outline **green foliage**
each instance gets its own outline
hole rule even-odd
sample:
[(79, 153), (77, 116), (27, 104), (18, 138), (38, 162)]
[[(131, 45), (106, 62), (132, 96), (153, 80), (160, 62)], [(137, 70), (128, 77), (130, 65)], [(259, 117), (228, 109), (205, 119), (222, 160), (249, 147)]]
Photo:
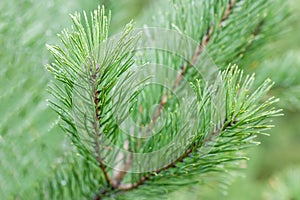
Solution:
[(264, 199), (268, 200), (291, 199), (297, 200), (300, 199), (300, 193), (299, 189), (300, 185), (300, 172), (299, 167), (289, 167), (291, 168), (285, 170), (271, 178), (269, 182), (269, 186), (266, 190), (264, 195)]
[[(0, 5), (0, 62), (2, 67), (0, 71), (0, 109), (2, 113), (0, 120), (0, 197), (6, 199), (98, 199), (104, 197), (108, 199), (138, 199), (179, 198), (174, 191), (192, 189), (202, 191), (209, 187), (226, 191), (226, 186), (230, 184), (238, 169), (244, 167), (247, 157), (244, 149), (257, 145), (255, 137), (272, 128), (270, 118), (280, 115), (273, 105), (278, 100), (273, 95), (282, 99), (280, 106), (299, 109), (299, 82), (296, 77), (299, 72), (298, 52), (291, 52), (274, 60), (262, 62), (269, 55), (270, 45), (279, 35), (285, 26), (287, 14), (284, 6), (278, 1), (186, 1), (176, 0), (165, 3), (162, 12), (155, 11), (152, 23), (156, 26), (165, 27), (190, 36), (199, 44), (200, 53), (198, 60), (205, 59), (208, 54), (222, 71), (211, 82), (207, 82), (192, 68), (193, 62), (156, 50), (154, 52), (154, 60), (180, 72), (183, 63), (191, 62), (184, 76), (190, 83), (178, 85), (178, 95), (183, 98), (186, 93), (179, 90), (187, 85), (192, 88), (192, 100), (186, 105), (181, 105), (181, 99), (159, 86), (144, 86), (144, 81), (152, 78), (147, 76), (136, 84), (134, 73), (137, 65), (142, 65), (141, 70), (151, 60), (152, 52), (138, 56), (135, 48), (141, 36), (133, 30), (134, 26), (130, 22), (116, 40), (110, 40), (108, 36), (117, 31), (134, 12), (125, 14), (125, 7), (131, 7), (134, 1), (128, 0), (121, 3), (114, 1), (100, 1), (113, 11), (112, 20), (100, 8), (89, 15), (85, 13), (72, 15), (73, 27), (64, 30), (59, 36), (63, 45), (52, 45), (46, 46), (53, 56), (51, 59), (45, 52), (44, 43), (57, 43), (54, 34), (63, 26), (67, 26), (66, 15), (76, 10), (92, 10), (99, 3), (66, 2), (59, 0), (44, 2), (31, 1), (19, 2), (19, 7), (15, 6), (16, 2), (3, 0)], [(163, 127), (155, 136), (140, 140), (127, 134), (118, 126), (120, 122), (114, 118), (116, 108), (115, 99), (125, 97), (124, 107), (119, 114), (122, 118), (130, 110), (129, 114), (141, 127), (151, 123), (152, 105), (159, 103), (166, 93), (168, 98), (161, 118), (168, 119), (155, 127)], [(155, 161), (149, 160), (148, 165), (157, 168), (141, 173), (128, 172), (123, 175), (114, 169), (118, 164), (118, 155), (106, 149), (106, 145), (113, 145), (122, 149), (130, 148), (133, 153), (147, 153), (161, 149), (175, 140), (180, 141), (175, 148), (171, 148)], [(50, 84), (49, 90), (52, 98), (45, 92), (49, 79), (41, 65), (52, 62), (47, 68), (55, 78)], [(257, 79), (252, 76), (244, 76), (242, 71), (230, 63), (235, 63), (248, 72), (256, 71)], [(45, 103), (49, 97), (53, 109), (60, 115), (58, 119)], [(69, 137), (66, 141), (56, 125), (60, 124)], [(148, 3), (140, 1), (136, 14)], [(107, 157), (113, 161), (108, 166), (101, 160)], [(132, 86), (143, 89), (131, 93)], [(132, 159), (132, 166), (142, 158)], [(132, 130), (136, 136), (139, 132), (139, 128)], [(209, 64), (203, 62), (203, 67), (208, 68)], [(275, 86), (271, 89), (274, 83), (267, 78), (275, 80)], [(77, 148), (72, 149), (69, 141)], [(145, 18), (147, 24), (150, 18)], [(195, 117), (191, 122), (189, 117)]]
[[(174, 0), (171, 4), (165, 7), (166, 11), (160, 16), (155, 15), (154, 19), (155, 27), (159, 21), (161, 26), (179, 31), (191, 37), (200, 43), (204, 43), (206, 47), (207, 52), (218, 66), (224, 69), (229, 63), (234, 63), (246, 69), (261, 62), (268, 52), (267, 47), (272, 41), (277, 39), (280, 34), (284, 32), (283, 28), (287, 22), (288, 12), (284, 3), (277, 1), (258, 1), (254, 0), (248, 1), (220, 1), (216, 0), (208, 1), (190, 1)], [(171, 9), (175, 11), (170, 12)]]
[[(49, 50), (55, 58), (55, 62), (47, 67), (48, 69), (62, 84), (54, 82), (50, 88), (50, 92), (55, 98), (51, 103), (54, 109), (65, 123), (62, 127), (66, 132), (70, 134), (73, 144), (77, 146), (84, 155), (88, 152), (94, 152), (92, 145), (99, 142), (94, 136), (100, 134), (98, 130), (84, 130), (85, 134), (79, 133), (78, 129), (84, 129), (91, 124), (93, 129), (93, 123), (102, 124), (102, 122), (96, 122), (94, 114), (98, 109), (97, 117), (101, 118), (105, 123), (102, 131), (110, 135), (112, 135), (116, 125), (112, 122), (113, 116), (109, 115), (109, 108), (104, 107), (112, 101), (109, 95), (116, 83), (118, 78), (132, 65), (132, 60), (129, 54), (133, 49), (136, 39), (131, 36), (132, 28), (130, 24), (126, 27), (123, 34), (116, 43), (107, 41), (108, 34), (109, 18), (104, 15), (104, 9), (98, 8), (91, 17), (90, 22), (84, 12), (84, 21), (82, 25), (80, 14), (76, 14), (72, 17), (74, 25), (73, 29), (69, 31), (65, 30), (60, 37), (66, 51), (58, 46), (48, 46)], [(100, 98), (99, 105), (93, 106), (95, 98)], [(74, 115), (78, 115), (79, 120), (74, 120)], [(102, 46), (96, 46), (104, 42), (108, 42)], [(83, 107), (78, 107), (77, 100), (79, 104), (83, 104)], [(86, 114), (81, 112), (87, 111)], [(89, 116), (90, 109), (92, 111)]]
[[(58, 46), (48, 46), (56, 62), (47, 67), (59, 82), (55, 82), (50, 90), (55, 99), (52, 103), (54, 108), (64, 122), (62, 126), (69, 136), (83, 158), (90, 160), (101, 169), (106, 180), (99, 184), (98, 188), (106, 184), (103, 191), (98, 191), (98, 198), (111, 195), (115, 198), (131, 198), (143, 195), (147, 198), (157, 198), (157, 195), (167, 194), (180, 186), (198, 183), (199, 181), (208, 185), (209, 181), (200, 176), (209, 173), (216, 176), (220, 173), (227, 173), (240, 166), (239, 162), (246, 159), (241, 150), (257, 144), (253, 140), (257, 134), (270, 128), (270, 125), (266, 124), (268, 118), (278, 116), (278, 111), (270, 106), (278, 100), (272, 98), (260, 104), (261, 99), (270, 89), (272, 85), (269, 79), (256, 89), (252, 88), (254, 76), (243, 77), (241, 72), (234, 66), (229, 66), (226, 71), (218, 75), (213, 86), (200, 81), (194, 85), (196, 100), (191, 102), (190, 107), (179, 110), (176, 101), (170, 101), (167, 106), (174, 113), (171, 118), (164, 123), (162, 132), (143, 141), (136, 138), (124, 137), (122, 131), (116, 127), (111, 105), (113, 97), (112, 91), (115, 86), (123, 88), (123, 85), (116, 85), (122, 75), (131, 68), (134, 61), (130, 55), (135, 46), (134, 38), (139, 38), (130, 34), (131, 26), (129, 25), (116, 43), (112, 43), (107, 39), (108, 19), (104, 14), (104, 9), (99, 8), (91, 17), (90, 21), (83, 12), (83, 23), (79, 14), (72, 17), (74, 26), (71, 31), (64, 30), (60, 37), (66, 50)], [(116, 144), (122, 147), (129, 141), (129, 146), (139, 146), (133, 151), (147, 153), (149, 149), (157, 151), (176, 138), (180, 138), (179, 151), (171, 149), (167, 154), (149, 165), (157, 166), (155, 170), (136, 174), (125, 171), (124, 177), (118, 179), (113, 170), (105, 164), (103, 155), (108, 156), (102, 146), (105, 135), (110, 139), (109, 144)], [(190, 119), (186, 116), (185, 109), (193, 116), (197, 116), (193, 123), (196, 124), (194, 129), (188, 129), (184, 126), (180, 126), (178, 122), (188, 123), (183, 118)], [(207, 45), (213, 34), (208, 32), (207, 39), (202, 45)], [(141, 107), (147, 109), (147, 99), (143, 99)], [(137, 100), (132, 96), (126, 102), (130, 104)], [(51, 197), (60, 190), (48, 190)], [(228, 16), (219, 17), (219, 26)], [(164, 96), (164, 90), (158, 95), (156, 89), (152, 95)], [(75, 113), (78, 121), (74, 120), (73, 110), (79, 109)], [(112, 160), (118, 160), (118, 155), (114, 154)], [(167, 161), (171, 155), (175, 155), (175, 159)], [(118, 194), (128, 190), (126, 196)], [(159, 163), (167, 162), (165, 166), (160, 167)], [(220, 179), (221, 183), (226, 184), (226, 180)], [(145, 121), (142, 115), (138, 121)], [(232, 11), (230, 6), (225, 12)], [(81, 101), (76, 105), (77, 97)], [(136, 161), (131, 161), (131, 168)], [(132, 83), (124, 81), (124, 85)], [(74, 91), (77, 95), (74, 100)], [(104, 48), (100, 45), (104, 42)], [(160, 189), (159, 185), (165, 185)], [(93, 189), (97, 192), (97, 188)]]
[[(202, 91), (197, 87), (199, 97), (198, 102), (197, 114), (199, 122), (202, 126), (198, 128), (197, 134), (193, 135), (193, 148), (195, 148), (188, 156), (181, 160), (176, 162), (173, 166), (156, 174), (150, 174), (148, 180), (136, 190), (130, 191), (119, 199), (131, 199), (144, 197), (146, 199), (157, 199), (158, 196), (168, 198), (165, 195), (184, 186), (191, 185), (202, 185), (215, 187), (217, 182), (223, 189), (228, 183), (228, 176), (234, 175), (233, 170), (241, 167), (244, 160), (248, 160), (240, 150), (259, 144), (253, 140), (257, 134), (270, 128), (270, 126), (265, 123), (269, 117), (278, 115), (278, 111), (268, 108), (277, 100), (271, 99), (260, 105), (256, 105), (260, 100), (259, 96), (263, 96), (270, 88), (270, 81), (266, 81), (262, 86), (253, 91), (253, 94), (249, 95), (249, 89), (251, 92), (254, 78), (249, 76), (244, 82), (241, 82), (242, 76), (241, 72), (235, 67), (224, 72), (217, 78), (221, 81), (216, 83), (212, 87), (206, 88)], [(216, 117), (214, 108), (222, 100), (226, 98), (226, 121), (217, 123)], [(223, 179), (215, 179), (220, 175)], [(209, 132), (213, 130), (213, 134)]]
[(24, 195), (24, 197), (32, 199), (89, 199), (93, 198), (96, 194), (97, 190), (96, 189), (100, 190), (104, 187), (103, 182), (105, 182), (104, 176), (102, 175), (101, 170), (98, 166), (81, 158), (80, 156), (73, 153), (69, 153), (63, 157), (56, 163), (52, 165), (52, 169), (48, 175), (44, 177), (43, 181), (35, 187), (36, 192), (33, 193), (28, 191)]
[[(0, 4), (0, 103), (1, 114), (0, 119), (0, 192), (1, 199), (15, 199), (22, 195), (25, 190), (33, 187), (37, 180), (49, 171), (49, 167), (62, 153), (68, 149), (63, 135), (58, 127), (55, 113), (50, 109), (45, 100), (49, 96), (46, 91), (49, 78), (43, 65), (49, 62), (50, 57), (45, 47), (45, 42), (57, 42), (55, 35), (64, 25), (68, 24), (66, 16), (76, 10), (96, 6), (89, 3), (83, 3), (78, 1), (67, 2), (62, 0), (38, 1), (18, 1), (2, 0)], [(58, 7), (55, 5), (64, 5)], [(61, 22), (61, 24), (53, 22)]]
[(271, 60), (269, 60), (261, 64), (264, 67), (258, 67), (256, 71), (260, 79), (264, 79), (268, 77), (272, 77), (276, 84), (270, 95), (274, 95), (280, 98), (280, 107), (292, 110), (296, 108), (299, 109), (300, 103), (300, 82), (298, 78), (300, 75), (300, 70), (299, 65), (300, 67), (299, 51), (289, 51), (278, 58)]

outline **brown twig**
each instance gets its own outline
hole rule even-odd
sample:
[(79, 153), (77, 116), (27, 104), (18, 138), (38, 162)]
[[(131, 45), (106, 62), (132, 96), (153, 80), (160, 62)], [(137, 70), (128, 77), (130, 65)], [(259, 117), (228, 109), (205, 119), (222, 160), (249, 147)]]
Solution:
[[(114, 177), (114, 188), (118, 188), (121, 183), (121, 182), (127, 173), (128, 169), (129, 170), (131, 166), (132, 157), (132, 154), (128, 154), (127, 156), (122, 170), (119, 171)], [(127, 140), (124, 145), (124, 149), (129, 149), (129, 143)]]
[[(92, 80), (94, 95), (93, 97), (95, 108), (94, 118), (93, 127), (95, 133), (94, 150), (96, 155), (96, 159), (98, 163), (98, 164), (102, 171), (104, 175), (108, 187), (112, 187), (113, 183), (113, 182), (109, 176), (107, 170), (106, 171), (106, 166), (103, 162), (103, 159), (100, 154), (100, 149), (99, 142), (101, 135), (101, 133), (99, 133), (99, 129), (98, 127), (99, 123), (98, 123), (101, 117), (100, 114), (101, 110), (102, 109), (98, 106), (100, 102), (99, 93), (100, 95), (100, 91), (98, 91), (95, 85), (97, 76), (96, 75), (96, 71), (92, 76)], [(99, 68), (98, 64), (97, 66), (96, 64), (96, 70), (100, 69)]]
[(233, 7), (235, 3), (235, 0), (231, 0), (229, 3), (229, 4), (223, 16), (220, 24), (218, 25), (220, 26), (224, 25), (223, 24), (227, 19), (232, 11)]
[[(118, 187), (119, 190), (126, 191), (134, 189), (145, 183), (145, 181), (149, 180), (152, 177), (161, 172), (170, 168), (176, 167), (176, 163), (181, 162), (186, 158), (189, 157), (193, 150), (197, 148), (197, 142), (194, 142), (181, 156), (172, 162), (158, 169), (151, 173), (146, 176), (142, 177), (140, 180), (135, 183), (131, 184), (127, 184), (121, 185)], [(235, 121), (231, 122), (232, 123), (225, 121), (224, 122), (221, 126), (221, 128), (217, 128), (213, 133), (202, 142), (201, 146), (206, 146), (206, 144), (213, 141), (213, 138), (220, 136), (221, 132), (225, 131), (228, 127), (229, 128), (237, 122), (237, 120), (233, 120)]]
[[(155, 175), (163, 171), (171, 168), (176, 167), (176, 163), (181, 162), (186, 158), (189, 157), (193, 150), (197, 148), (197, 142), (194, 142), (182, 155), (172, 162), (162, 167), (157, 169), (153, 172), (145, 176), (144, 176), (138, 181), (134, 183), (125, 184), (119, 185), (116, 189), (119, 191), (128, 191), (137, 188), (141, 185), (142, 185), (148, 180), (152, 177), (157, 176)], [(221, 128), (217, 128), (212, 134), (203, 141), (201, 145), (205, 147), (207, 143), (213, 141), (213, 138), (220, 136), (221, 132), (225, 130), (233, 125), (238, 121), (236, 120), (235, 120), (231, 123), (224, 121), (224, 122), (221, 126)], [(100, 193), (103, 195), (107, 193), (108, 192), (107, 190)], [(96, 200), (100, 200), (101, 196), (98, 195)]]

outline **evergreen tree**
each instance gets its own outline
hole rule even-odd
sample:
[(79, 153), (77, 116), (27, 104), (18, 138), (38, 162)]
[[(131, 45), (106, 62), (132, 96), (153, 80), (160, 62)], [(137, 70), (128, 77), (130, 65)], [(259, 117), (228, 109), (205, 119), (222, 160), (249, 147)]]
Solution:
[[(171, 198), (177, 190), (190, 187), (197, 188), (217, 187), (221, 191), (226, 191), (226, 187), (248, 160), (244, 149), (260, 144), (255, 139), (257, 135), (263, 134), (272, 127), (271, 118), (281, 115), (281, 111), (273, 106), (278, 100), (272, 93), (284, 98), (281, 105), (291, 102), (290, 106), (298, 106), (299, 95), (292, 100), (279, 92), (282, 86), (291, 87), (298, 80), (283, 81), (284, 78), (276, 76), (279, 61), (263, 62), (270, 51), (269, 43), (280, 36), (288, 16), (286, 9), (280, 1), (240, 1), (230, 0), (214, 1), (172, 0), (164, 8), (155, 14), (152, 21), (142, 29), (136, 29), (133, 22), (129, 23), (120, 34), (112, 35), (110, 31), (111, 13), (100, 6), (90, 13), (82, 12), (71, 15), (72, 27), (59, 33), (60, 45), (46, 45), (53, 57), (53, 62), (48, 61), (47, 69), (51, 75), (51, 83), (46, 79), (40, 79), (40, 83), (32, 84), (42, 72), (33, 71), (33, 76), (23, 80), (18, 84), (31, 86), (38, 92), (21, 97), (23, 104), (17, 102), (9, 105), (18, 105), (21, 113), (13, 113), (2, 122), (0, 140), (4, 145), (0, 147), (2, 154), (1, 168), (6, 170), (5, 174), (11, 174), (17, 181), (25, 172), (14, 172), (8, 167), (22, 161), (25, 170), (30, 170), (31, 161), (45, 154), (39, 150), (52, 151), (39, 140), (32, 151), (15, 143), (2, 142), (14, 139), (21, 130), (14, 130), (9, 121), (19, 116), (27, 116), (20, 128), (30, 129), (33, 123), (40, 125), (37, 131), (42, 132), (44, 128), (53, 133), (57, 131), (57, 123), (68, 136), (63, 156), (55, 153), (59, 158), (52, 166), (51, 170), (45, 166), (38, 171), (43, 176), (34, 178), (30, 186), (26, 188), (21, 184), (8, 194), (7, 198), (48, 199), (146, 199)], [(24, 44), (20, 49), (29, 45), (39, 46), (37, 38), (43, 33), (37, 33), (30, 38), (20, 35)], [(14, 68), (1, 70), (2, 77), (17, 79), (22, 73), (14, 77)], [(1, 96), (6, 103), (15, 93), (20, 94), (17, 86)], [(0, 61), (15, 66), (23, 65), (11, 56)], [(49, 103), (59, 116), (58, 118), (42, 103), (45, 96), (50, 99)], [(27, 65), (36, 62), (38, 58), (26, 54)], [(7, 34), (11, 33), (10, 24), (5, 24), (0, 28)], [(119, 5), (107, 0), (106, 5), (111, 7), (114, 12)], [(29, 108), (35, 107), (36, 111), (30, 116), (22, 106)], [(23, 151), (30, 156), (24, 160), (17, 156)], [(11, 108), (4, 103), (1, 108), (6, 114)], [(33, 17), (29, 16), (20, 23), (26, 25)], [(12, 188), (0, 182), (3, 191)], [(44, 91), (47, 84), (50, 95), (37, 91)], [(247, 73), (257, 72), (258, 79), (253, 75), (243, 75)], [(51, 157), (46, 156), (47, 162), (52, 164)], [(5, 2), (2, 7), (9, 8), (9, 3)], [(286, 70), (282, 68), (281, 77), (285, 75)], [(3, 79), (4, 86), (10, 82)], [(32, 145), (31, 140), (26, 140), (28, 145)], [(276, 86), (269, 78), (276, 80)], [(16, 160), (7, 158), (16, 156)], [(159, 27), (154, 29), (148, 28), (152, 26)], [(56, 152), (63, 151), (57, 147)], [(16, 18), (15, 25), (20, 22)], [(54, 142), (61, 143), (57, 138)]]

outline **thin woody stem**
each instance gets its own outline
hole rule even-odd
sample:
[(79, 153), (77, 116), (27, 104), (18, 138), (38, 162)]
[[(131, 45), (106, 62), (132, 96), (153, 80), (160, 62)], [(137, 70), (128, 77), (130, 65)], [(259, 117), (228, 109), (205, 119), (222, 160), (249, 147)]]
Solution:
[[(161, 172), (170, 168), (172, 168), (176, 166), (175, 164), (179, 162), (183, 162), (184, 159), (188, 157), (192, 153), (194, 149), (196, 149), (198, 145), (197, 142), (194, 142), (182, 155), (172, 162), (158, 169), (157, 169), (153, 172), (144, 176), (138, 181), (134, 183), (132, 183), (120, 185), (116, 188), (118, 191), (128, 191), (137, 188), (141, 185), (142, 185), (148, 180), (152, 177)], [(202, 146), (207, 146), (205, 145), (211, 142), (212, 142), (214, 138), (218, 137), (224, 131), (228, 128), (232, 127), (236, 122), (237, 124), (237, 120), (232, 120), (234, 121), (230, 122), (225, 121), (221, 126), (221, 128), (217, 128), (213, 133), (202, 142)], [(102, 195), (106, 194), (109, 191), (104, 191), (103, 190)], [(101, 196), (97, 196), (96, 200), (97, 199), (101, 199)]]
[[(197, 142), (194, 142), (183, 154), (174, 161), (166, 165), (143, 177), (138, 181), (132, 184), (128, 184), (120, 185), (118, 188), (119, 190), (126, 191), (134, 189), (145, 183), (145, 181), (149, 180), (150, 178), (163, 171), (176, 166), (175, 164), (179, 162), (183, 162), (184, 159), (188, 157), (192, 153), (194, 149), (196, 149), (198, 145)], [(232, 127), (237, 121), (237, 120), (232, 121), (234, 122), (229, 122), (225, 121), (221, 126), (221, 128), (217, 128), (213, 133), (202, 142), (202, 146), (206, 146), (208, 143), (212, 142), (214, 138), (218, 137), (224, 131), (228, 128)]]
[[(201, 42), (196, 48), (190, 62), (184, 62), (184, 63), (180, 68), (180, 70), (177, 76), (174, 84), (172, 88), (173, 92), (178, 85), (179, 85), (188, 69), (189, 66), (194, 66), (203, 50), (204, 47), (208, 45), (208, 44), (211, 40), (213, 33), (214, 29), (212, 25), (204, 36)], [(158, 119), (163, 109), (167, 102), (168, 97), (168, 93), (164, 93), (161, 99), (159, 106), (152, 117), (152, 118), (149, 125), (146, 132), (150, 132), (157, 119)], [(227, 8), (218, 26), (220, 28), (222, 28), (224, 23), (228, 18), (231, 13), (236, 0), (231, 0), (229, 3)]]
[[(97, 128), (98, 124), (98, 123), (95, 122), (93, 125), (94, 131), (97, 131), (96, 134), (96, 139), (94, 143), (95, 147), (94, 148), (96, 154), (96, 158), (100, 168), (101, 168), (102, 171), (106, 180), (108, 186), (111, 186), (112, 184), (112, 180), (110, 178), (106, 169), (106, 165), (103, 163), (103, 159), (100, 154), (100, 149), (99, 144), (100, 134), (98, 134), (98, 126)], [(95, 118), (95, 120), (98, 120), (98, 115), (96, 115)], [(97, 104), (95, 103), (97, 106), (98, 104), (97, 102)], [(96, 97), (96, 92), (95, 95)], [(95, 99), (96, 101), (96, 98)]]
[[(93, 98), (95, 109), (93, 126), (94, 132), (95, 133), (94, 150), (96, 155), (96, 159), (98, 163), (98, 164), (102, 171), (106, 181), (108, 187), (112, 187), (113, 183), (107, 171), (106, 166), (103, 162), (103, 159), (100, 154), (100, 149), (99, 142), (101, 135), (101, 133), (99, 133), (99, 126), (98, 128), (99, 123), (98, 123), (101, 118), (100, 114), (101, 110), (101, 109), (99, 106), (100, 101), (99, 96), (99, 92), (96, 87), (96, 77), (97, 79), (96, 73), (98, 72), (96, 72), (90, 77), (92, 78), (92, 82), (93, 92), (94, 90)], [(96, 71), (98, 70), (98, 65), (96, 65)]]
[(115, 188), (118, 188), (120, 185), (123, 179), (127, 173), (127, 171), (130, 169), (131, 165), (132, 157), (133, 156), (129, 155), (128, 156), (126, 159), (125, 164), (123, 170), (118, 173), (114, 178), (115, 184)]

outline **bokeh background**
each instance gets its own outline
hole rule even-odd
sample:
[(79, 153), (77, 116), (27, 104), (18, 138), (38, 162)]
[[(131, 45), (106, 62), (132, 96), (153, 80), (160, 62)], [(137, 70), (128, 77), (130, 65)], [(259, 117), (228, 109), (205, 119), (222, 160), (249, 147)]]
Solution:
[[(57, 33), (71, 24), (68, 14), (83, 10), (90, 11), (100, 4), (105, 4), (112, 12), (112, 19), (111, 34), (117, 33), (132, 19), (136, 21), (137, 26), (142, 26), (152, 18), (156, 10), (164, 4), (165, 0), (124, 0), (120, 1), (104, 0), (92, 1), (74, 0), (70, 1), (64, 0), (0, 0), (0, 7), (0, 199), (18, 199), (18, 195), (33, 188), (36, 181), (42, 177), (46, 177), (55, 164), (61, 162), (62, 156), (70, 147), (69, 143), (57, 125), (55, 113), (47, 105), (47, 84), (51, 78), (45, 69), (44, 65), (51, 62), (51, 58), (45, 47), (46, 43), (50, 44), (58, 43)], [(273, 191), (281, 190), (288, 193), (292, 186), (296, 191), (300, 190), (300, 183), (296, 177), (300, 177), (300, 76), (295, 76), (292, 88), (287, 88), (277, 94), (282, 95), (283, 100), (280, 105), (284, 110), (284, 116), (274, 120), (275, 127), (269, 132), (271, 136), (260, 136), (261, 145), (248, 151), (250, 159), (246, 167), (242, 172), (243, 176), (238, 177), (228, 191), (226, 197), (214, 190), (208, 191), (204, 194), (197, 194), (197, 190), (180, 193), (177, 198), (204, 199), (276, 199), (271, 196), (276, 195), (280, 199), (290, 199), (286, 196), (280, 196)], [(265, 61), (265, 65), (286, 65), (285, 70), (292, 68), (300, 75), (300, 0), (289, 0), (292, 18), (286, 27), (285, 34), (277, 41), (273, 41), (274, 52), (272, 56)], [(294, 180), (290, 181), (285, 179), (289, 174)], [(278, 185), (276, 181), (283, 183)]]

